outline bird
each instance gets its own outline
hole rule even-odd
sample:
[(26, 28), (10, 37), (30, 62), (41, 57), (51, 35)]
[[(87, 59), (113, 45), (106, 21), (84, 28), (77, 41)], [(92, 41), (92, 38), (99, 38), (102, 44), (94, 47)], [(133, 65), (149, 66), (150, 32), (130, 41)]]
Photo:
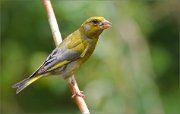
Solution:
[[(17, 94), (27, 87), (27, 86), (40, 79), (47, 76), (54, 75), (58, 75), (60, 74), (64, 79), (69, 81), (73, 83), (73, 81), (74, 81), (72, 77), (79, 68), (84, 62), (88, 60), (88, 59), (92, 54), (95, 48), (100, 35), (103, 31), (104, 30), (110, 28), (112, 23), (104, 18), (104, 17), (99, 16), (95, 16), (89, 18), (83, 22), (81, 26), (75, 31), (66, 37), (49, 55), (46, 59), (40, 66), (37, 70), (28, 77), (12, 86), (14, 88), (16, 88), (16, 94)], [(77, 95), (82, 96), (84, 96), (79, 92), (75, 92), (73, 96)]]

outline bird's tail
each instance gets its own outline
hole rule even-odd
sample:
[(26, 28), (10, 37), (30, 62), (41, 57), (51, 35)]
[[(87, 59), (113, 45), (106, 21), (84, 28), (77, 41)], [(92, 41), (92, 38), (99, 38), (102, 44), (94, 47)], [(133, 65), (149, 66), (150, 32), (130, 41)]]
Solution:
[(41, 75), (33, 77), (29, 77), (17, 83), (12, 86), (13, 88), (17, 88), (16, 93), (17, 94), (29, 85), (37, 80), (43, 76)]

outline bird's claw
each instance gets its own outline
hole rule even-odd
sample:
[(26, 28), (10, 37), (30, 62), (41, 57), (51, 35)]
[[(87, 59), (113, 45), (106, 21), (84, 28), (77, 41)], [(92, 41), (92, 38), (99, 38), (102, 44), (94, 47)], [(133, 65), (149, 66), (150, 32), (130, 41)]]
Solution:
[(85, 96), (83, 91), (79, 91), (81, 92), (77, 92), (72, 95), (72, 98), (75, 98), (77, 96), (82, 97), (84, 100)]

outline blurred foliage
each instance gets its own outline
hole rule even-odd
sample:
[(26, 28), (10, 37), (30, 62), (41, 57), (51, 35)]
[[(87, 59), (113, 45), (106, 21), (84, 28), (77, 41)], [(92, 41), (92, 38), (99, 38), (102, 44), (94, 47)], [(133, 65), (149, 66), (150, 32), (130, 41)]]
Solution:
[[(85, 91), (86, 99), (85, 99), (92, 114), (101, 113), (142, 114), (179, 114), (179, 98), (178, 85), (179, 81), (178, 77), (179, 71), (179, 54), (178, 23), (179, 25), (178, 9), (179, 5), (177, 0), (131, 0), (99, 1), (93, 0), (86, 1), (80, 0), (76, 1), (52, 0), (52, 3), (63, 38), (78, 28), (84, 20), (92, 16), (103, 16), (113, 23), (113, 28), (104, 31), (100, 38), (96, 49), (92, 57), (81, 68), (76, 75), (77, 80), (81, 89)], [(55, 47), (49, 26), (47, 17), (41, 1), (39, 0), (1, 0), (1, 8), (0, 12), (1, 22), (1, 84), (1, 97), (0, 101), (1, 105), (1, 113), (68, 113), (79, 112), (75, 103), (71, 98), (71, 93), (67, 84), (63, 79), (56, 76), (48, 77), (38, 81), (29, 86), (21, 93), (16, 96), (15, 90), (11, 88), (13, 84), (23, 79), (32, 73), (43, 61)]]

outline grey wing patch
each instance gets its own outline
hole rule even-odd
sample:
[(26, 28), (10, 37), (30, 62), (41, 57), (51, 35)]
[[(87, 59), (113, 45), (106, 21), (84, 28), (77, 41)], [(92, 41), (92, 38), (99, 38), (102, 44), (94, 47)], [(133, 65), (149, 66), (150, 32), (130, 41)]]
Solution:
[(68, 49), (63, 49), (57, 48), (55, 49), (54, 49), (52, 53), (48, 56), (44, 63), (38, 68), (39, 69), (35, 71), (31, 76), (33, 76), (46, 73), (48, 69), (52, 68), (52, 67), (62, 61), (66, 60), (73, 61), (80, 57), (81, 53), (76, 51), (72, 51)]

